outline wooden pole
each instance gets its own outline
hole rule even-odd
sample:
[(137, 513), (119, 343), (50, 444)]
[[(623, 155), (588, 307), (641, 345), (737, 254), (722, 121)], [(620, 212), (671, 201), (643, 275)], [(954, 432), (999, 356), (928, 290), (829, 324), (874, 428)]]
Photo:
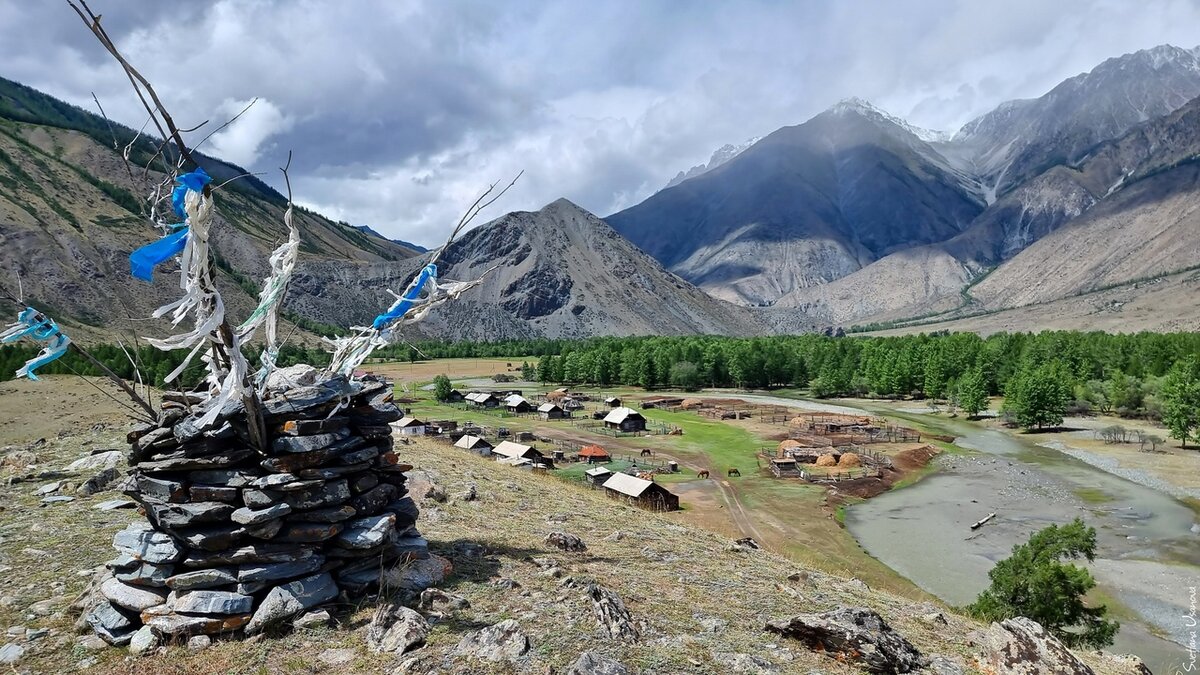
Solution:
[(82, 356), (90, 363), (101, 371), (113, 382), (118, 386), (140, 407), (154, 420), (158, 419), (157, 413), (150, 404), (140, 397), (133, 388), (114, 372), (75, 342), (71, 342), (68, 347)]

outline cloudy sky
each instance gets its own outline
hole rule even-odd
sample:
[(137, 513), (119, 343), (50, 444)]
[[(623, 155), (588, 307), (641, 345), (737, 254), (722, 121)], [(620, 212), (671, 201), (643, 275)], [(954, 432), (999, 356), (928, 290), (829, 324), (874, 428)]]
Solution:
[[(194, 140), (258, 96), (251, 111), (201, 149), (260, 172), (274, 185), (289, 148), (295, 152), (293, 183), (299, 201), (330, 216), (428, 246), (437, 245), (460, 213), (488, 183), (526, 172), (516, 187), (486, 215), (539, 207), (563, 195), (602, 217), (637, 202), (663, 186), (676, 172), (706, 161), (714, 149), (803, 121), (845, 97), (859, 96), (922, 127), (953, 129), (1005, 99), (1038, 96), (1066, 77), (1088, 70), (1105, 58), (1163, 43), (1192, 47), (1200, 43), (1200, 0), (1008, 0), (999, 3), (949, 0), (736, 2), (666, 0), (561, 2), (409, 0), (150, 2), (139, 0), (94, 0), (91, 5), (126, 56), (152, 80), (182, 128), (214, 119)], [(137, 129), (145, 121), (127, 81), (64, 1), (0, 0), (0, 73), (91, 110), (94, 91), (110, 115)]]

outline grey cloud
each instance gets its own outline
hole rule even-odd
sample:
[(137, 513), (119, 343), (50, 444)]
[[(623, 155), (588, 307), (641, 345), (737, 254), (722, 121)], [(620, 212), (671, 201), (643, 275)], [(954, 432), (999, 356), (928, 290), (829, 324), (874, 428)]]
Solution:
[[(1112, 0), (1014, 0), (1003, 3), (913, 0), (907, 2), (691, 3), (672, 2), (468, 2), (364, 0), (337, 3), (232, 0), (188, 4), (126, 0), (94, 0), (93, 7), (123, 50), (151, 77), (181, 122), (220, 121), (231, 102), (261, 96), (274, 110), (228, 142), (258, 170), (273, 171), (289, 148), (297, 152), (292, 179), (300, 200), (335, 217), (371, 226), (386, 234), (432, 246), (484, 185), (527, 172), (496, 210), (534, 209), (563, 195), (602, 216), (647, 197), (678, 171), (705, 161), (714, 148), (801, 122), (844, 97), (860, 96), (923, 127), (954, 128), (1005, 99), (1034, 96), (1111, 56), (1168, 41), (1190, 47), (1200, 42), (1200, 7), (1186, 0), (1129, 3)], [(110, 114), (135, 127), (144, 121), (123, 77), (65, 4), (0, 0), (0, 73), (89, 108), (94, 90)]]

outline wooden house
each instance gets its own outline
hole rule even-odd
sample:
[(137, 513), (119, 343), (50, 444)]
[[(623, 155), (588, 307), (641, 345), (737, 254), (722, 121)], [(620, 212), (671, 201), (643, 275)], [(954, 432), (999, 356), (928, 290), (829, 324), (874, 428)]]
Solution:
[(450, 403), (454, 403), (463, 402), (465, 398), (464, 394), (457, 389), (452, 389), (444, 402)]
[(424, 436), (426, 433), (427, 425), (423, 422), (411, 416), (406, 416), (395, 422), (391, 423), (391, 426), (396, 429), (401, 436)]
[(585, 461), (590, 464), (599, 463), (606, 463), (611, 461), (611, 456), (605, 449), (597, 445), (588, 445), (579, 450), (578, 457), (580, 461)]
[(560, 406), (552, 402), (545, 402), (536, 409), (542, 420), (564, 419), (567, 415), (566, 411)]
[(498, 407), (500, 401), (492, 392), (473, 392), (465, 395), (465, 400), (469, 403), (477, 407), (486, 408), (493, 408)]
[(603, 484), (613, 473), (610, 469), (603, 467), (594, 467), (585, 471), (585, 478), (588, 483), (594, 487), (602, 486)]
[(622, 406), (622, 400), (617, 397), (608, 397), (604, 399), (604, 403), (610, 408), (616, 408)]
[(492, 454), (492, 447), (490, 443), (481, 437), (473, 435), (464, 435), (455, 442), (454, 447), (472, 451), (484, 456)]
[(527, 413), (532, 411), (533, 407), (528, 400), (518, 394), (510, 394), (504, 401), (504, 406), (507, 411), (511, 413)]
[(646, 427), (646, 418), (640, 413), (632, 409), (625, 407), (613, 408), (603, 419), (605, 427), (618, 430), (624, 432), (634, 432), (645, 431)]
[(515, 463), (515, 460), (527, 460), (531, 463), (536, 464), (546, 464), (551, 461), (546, 458), (538, 451), (530, 446), (510, 441), (503, 441), (492, 449), (493, 454), (504, 460), (513, 460), (508, 463)]
[(673, 511), (679, 509), (679, 498), (657, 483), (623, 473), (615, 473), (602, 484), (606, 495), (648, 509), (656, 511)]

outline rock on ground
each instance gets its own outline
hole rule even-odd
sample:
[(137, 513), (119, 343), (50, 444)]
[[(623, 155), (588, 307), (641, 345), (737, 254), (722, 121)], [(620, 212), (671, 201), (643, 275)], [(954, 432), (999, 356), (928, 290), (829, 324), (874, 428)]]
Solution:
[(592, 601), (593, 611), (599, 625), (606, 630), (610, 637), (617, 639), (626, 638), (636, 640), (639, 636), (639, 632), (621, 598), (614, 592), (602, 586), (593, 583), (588, 586), (587, 593), (588, 598)]
[(23, 656), (25, 651), (24, 647), (14, 643), (9, 643), (0, 648), (0, 664), (7, 665), (12, 665), (18, 663)]
[(129, 644), (129, 653), (135, 656), (141, 656), (146, 655), (154, 651), (159, 645), (159, 639), (150, 626), (143, 626), (134, 633)]
[(545, 537), (544, 542), (565, 551), (576, 552), (582, 552), (587, 550), (587, 546), (580, 537), (566, 532), (553, 532)]
[(875, 610), (859, 607), (842, 608), (818, 614), (801, 614), (788, 619), (769, 622), (764, 629), (802, 642), (810, 649), (859, 663), (867, 671), (873, 673), (902, 673), (913, 672), (924, 666), (926, 661), (911, 643), (887, 624)]
[(367, 629), (367, 642), (372, 651), (376, 653), (388, 652), (400, 655), (423, 645), (430, 631), (429, 623), (417, 612), (394, 601), (378, 607)]
[(453, 650), (453, 655), (491, 662), (513, 661), (525, 655), (530, 649), (529, 639), (521, 630), (516, 620), (508, 619), (465, 636)]
[(189, 651), (198, 652), (208, 648), (212, 643), (212, 639), (207, 635), (195, 635), (188, 639), (186, 646)]
[(1067, 647), (1035, 621), (1024, 617), (1018, 617), (993, 624), (984, 632), (980, 641), (980, 663), (994, 675), (1094, 675), (1094, 671), (1075, 656)]
[(632, 672), (622, 663), (614, 659), (595, 652), (583, 652), (571, 665), (564, 675), (628, 675)]

